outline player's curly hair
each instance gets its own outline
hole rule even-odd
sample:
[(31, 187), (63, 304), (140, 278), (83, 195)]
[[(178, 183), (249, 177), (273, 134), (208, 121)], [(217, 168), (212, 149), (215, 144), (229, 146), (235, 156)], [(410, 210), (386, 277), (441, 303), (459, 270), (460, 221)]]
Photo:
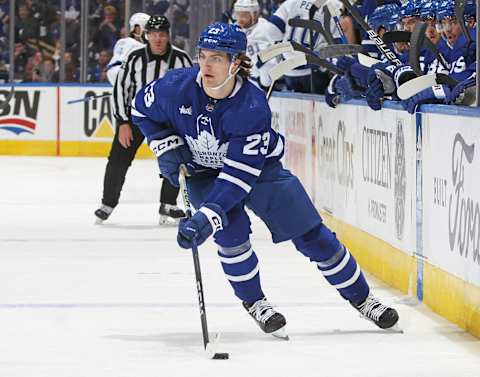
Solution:
[(240, 68), (238, 73), (243, 79), (247, 79), (250, 77), (252, 65), (251, 59), (245, 54), (244, 55), (243, 53), (236, 56), (236, 59), (239, 59), (241, 63), (240, 64)]

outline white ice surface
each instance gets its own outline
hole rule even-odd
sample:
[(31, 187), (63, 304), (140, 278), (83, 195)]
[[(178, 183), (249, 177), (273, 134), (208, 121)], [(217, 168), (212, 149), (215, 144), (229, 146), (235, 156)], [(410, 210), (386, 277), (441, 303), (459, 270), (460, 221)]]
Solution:
[(209, 360), (204, 358), (191, 254), (178, 248), (175, 241), (176, 229), (157, 227), (158, 180), (154, 160), (136, 160), (128, 173), (121, 203), (103, 226), (94, 225), (93, 211), (99, 203), (106, 159), (78, 158), (0, 157), (0, 377), (76, 377), (261, 376), (436, 377), (480, 377), (480, 342), (420, 304), (368, 276), (375, 294), (398, 309), (404, 334), (384, 332), (360, 317), (326, 282), (313, 266), (288, 243), (273, 246), (266, 228), (255, 219), (253, 242), (261, 263), (261, 275), (266, 295), (287, 318), (290, 342), (283, 341), (262, 334), (241, 306), (224, 277), (212, 242), (200, 247), (210, 333), (220, 331), (222, 336), (218, 351), (231, 353), (228, 361)]

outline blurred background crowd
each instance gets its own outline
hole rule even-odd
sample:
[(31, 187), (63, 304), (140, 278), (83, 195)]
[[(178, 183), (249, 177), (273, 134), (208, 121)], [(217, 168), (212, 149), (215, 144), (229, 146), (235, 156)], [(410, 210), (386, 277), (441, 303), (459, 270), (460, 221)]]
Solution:
[[(152, 15), (165, 15), (171, 22), (171, 42), (182, 49), (190, 50), (190, 21), (192, 8), (190, 2), (196, 0), (156, 0), (130, 1), (130, 13), (125, 18), (125, 0), (90, 0), (88, 12), (88, 57), (86, 82), (107, 82), (105, 68), (111, 58), (113, 47), (118, 39), (128, 36), (129, 32), (125, 21), (132, 14), (140, 11)], [(61, 8), (59, 0), (24, 0), (15, 2), (14, 57), (14, 79), (18, 82), (59, 82), (59, 64), (61, 52), (60, 29)], [(81, 14), (82, 0), (67, 0), (65, 16), (66, 26), (66, 36), (64, 57), (65, 61), (65, 82), (80, 82), (81, 36)], [(10, 0), (0, 0), (0, 82), (8, 82), (9, 43)], [(273, 12), (279, 0), (261, 0), (262, 12), (266, 17)]]

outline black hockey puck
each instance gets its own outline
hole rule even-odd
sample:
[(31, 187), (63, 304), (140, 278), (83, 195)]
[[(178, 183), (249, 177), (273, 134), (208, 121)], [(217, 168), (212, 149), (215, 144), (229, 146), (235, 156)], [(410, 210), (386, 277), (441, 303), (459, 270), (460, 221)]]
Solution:
[(229, 359), (229, 354), (227, 353), (215, 353), (212, 359), (218, 360), (222, 360)]

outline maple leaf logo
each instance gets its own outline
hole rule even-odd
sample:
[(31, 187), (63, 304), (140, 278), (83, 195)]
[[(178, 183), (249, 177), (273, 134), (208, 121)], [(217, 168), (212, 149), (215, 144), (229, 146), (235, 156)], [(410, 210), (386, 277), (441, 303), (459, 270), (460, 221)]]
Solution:
[(229, 143), (219, 144), (219, 142), (214, 135), (205, 130), (202, 130), (197, 139), (187, 135), (186, 134), (185, 138), (193, 156), (193, 161), (200, 165), (216, 169), (223, 168), (223, 162), (227, 154), (228, 147)]

